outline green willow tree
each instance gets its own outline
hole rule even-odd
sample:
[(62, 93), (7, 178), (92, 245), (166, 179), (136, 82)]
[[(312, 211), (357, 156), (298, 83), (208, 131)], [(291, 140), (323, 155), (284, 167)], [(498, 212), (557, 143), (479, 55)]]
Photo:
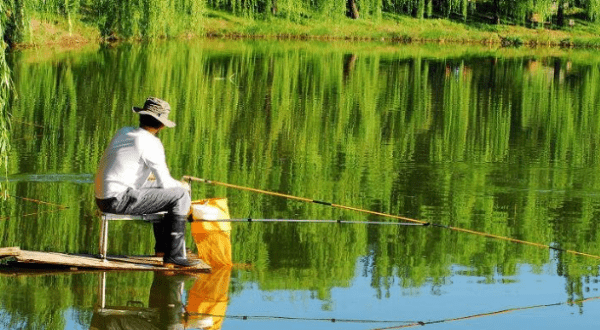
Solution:
[(31, 11), (42, 14), (58, 15), (66, 17), (70, 31), (72, 28), (73, 20), (78, 18), (82, 4), (85, 4), (85, 0), (30, 0), (27, 6), (28, 6)]
[(126, 0), (122, 1), (112, 0), (95, 0), (90, 3), (91, 9), (98, 14), (97, 20), (101, 34), (106, 37), (135, 38), (147, 38), (170, 37), (188, 33), (196, 34), (200, 32), (200, 25), (204, 5), (204, 1), (188, 0), (179, 1), (175, 0)]
[(284, 18), (295, 22), (302, 22), (305, 18), (338, 20), (346, 17), (352, 19), (379, 20), (384, 13), (412, 16), (418, 18), (429, 18), (440, 17), (467, 20), (473, 13), (481, 17), (491, 16), (491, 23), (496, 24), (503, 23), (540, 26), (552, 20), (559, 26), (564, 26), (567, 9), (577, 7), (584, 11), (589, 20), (596, 21), (600, 15), (600, 0), (486, 0), (482, 1), (468, 0), (180, 0), (5, 0), (4, 5), (11, 7), (8, 27), (13, 30), (14, 41), (25, 40), (29, 32), (29, 20), (33, 17), (37, 19), (52, 19), (57, 16), (65, 17), (71, 26), (74, 20), (96, 23), (103, 38), (128, 38), (141, 39), (171, 37), (186, 34), (201, 34), (201, 21), (207, 8), (226, 11), (250, 19), (268, 19), (273, 16)]
[[(11, 22), (10, 16), (15, 15), (14, 8), (11, 2), (0, 2), (0, 84), (0, 168), (6, 177), (8, 173), (8, 154), (10, 146), (9, 141), (9, 128), (8, 105), (10, 97), (11, 84), (10, 69), (7, 62), (6, 53), (8, 46), (7, 42), (11, 39), (10, 33), (15, 30), (10, 28)], [(0, 191), (2, 187), (0, 182)]]
[(588, 16), (592, 21), (597, 21), (600, 16), (600, 0), (588, 0), (585, 4), (586, 11)]

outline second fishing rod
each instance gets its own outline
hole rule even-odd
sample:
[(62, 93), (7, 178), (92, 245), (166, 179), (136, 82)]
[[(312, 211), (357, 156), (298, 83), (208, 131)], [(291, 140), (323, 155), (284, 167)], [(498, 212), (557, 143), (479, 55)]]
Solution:
[(331, 219), (327, 220), (301, 219), (275, 219), (253, 218), (237, 218), (233, 219), (226, 219), (204, 220), (191, 220), (188, 222), (233, 222), (244, 223), (263, 222), (286, 223), (311, 223), (334, 224), (349, 224), (372, 225), (380, 225), (403, 226), (426, 226), (429, 224), (423, 224), (407, 222), (395, 222), (373, 221), (344, 220), (335, 220)]

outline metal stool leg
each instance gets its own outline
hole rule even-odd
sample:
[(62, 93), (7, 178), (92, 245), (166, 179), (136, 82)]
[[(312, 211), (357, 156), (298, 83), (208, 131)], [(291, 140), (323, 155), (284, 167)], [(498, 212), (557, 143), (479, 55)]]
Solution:
[(98, 307), (102, 310), (105, 308), (106, 304), (106, 272), (102, 272), (100, 275), (98, 290), (98, 298), (99, 302), (98, 303)]
[(104, 247), (104, 233), (105, 217), (106, 216), (102, 215), (100, 221), (99, 239), (98, 243), (100, 258), (103, 259), (104, 259), (104, 253), (103, 255)]
[(101, 254), (102, 256), (103, 262), (106, 262), (107, 251), (108, 237), (108, 221), (106, 217), (104, 217), (103, 222), (104, 223), (103, 228), (103, 232), (102, 236), (103, 236), (102, 250)]
[(161, 221), (164, 217), (165, 212), (161, 212), (153, 214), (132, 215), (122, 214), (102, 213), (100, 217), (100, 222), (99, 247), (99, 251), (100, 259), (104, 262), (108, 262), (107, 258), (108, 240), (108, 231), (109, 221), (114, 220), (136, 220), (148, 222)]

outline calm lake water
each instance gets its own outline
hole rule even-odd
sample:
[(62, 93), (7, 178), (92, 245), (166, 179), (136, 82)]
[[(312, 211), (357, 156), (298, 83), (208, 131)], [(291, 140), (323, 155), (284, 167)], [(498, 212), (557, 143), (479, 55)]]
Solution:
[[(600, 59), (595, 52), (556, 50), (526, 50), (378, 44), (211, 41), (194, 40), (118, 46), (49, 55), (47, 49), (32, 50), (11, 54), (15, 99), (10, 108), (10, 152), (1, 185), (12, 197), (0, 202), (0, 247), (19, 246), (23, 249), (77, 253), (96, 253), (99, 227), (91, 182), (102, 152), (117, 128), (138, 124), (131, 106), (141, 106), (148, 95), (169, 100), (177, 127), (160, 133), (174, 178), (189, 175), (498, 235), (600, 256)], [(233, 223), (232, 230), (233, 268), (183, 278), (148, 272), (23, 274), (3, 265), (0, 271), (14, 275), (0, 275), (0, 329), (70, 329), (167, 328), (172, 324), (199, 325), (206, 313), (214, 315), (212, 329), (397, 329), (423, 321), (428, 329), (532, 329), (595, 328), (600, 307), (599, 259), (503, 241), (437, 227), (307, 223)], [(193, 198), (227, 197), (232, 218), (323, 219), (399, 222), (389, 218), (237, 190), (194, 183)], [(154, 250), (150, 225), (120, 223), (111, 225), (109, 254), (149, 254)], [(101, 316), (94, 308), (103, 297), (112, 309), (137, 311), (126, 316)], [(183, 308), (189, 312), (186, 320), (168, 310)], [(98, 289), (103, 277), (107, 287), (103, 295)]]

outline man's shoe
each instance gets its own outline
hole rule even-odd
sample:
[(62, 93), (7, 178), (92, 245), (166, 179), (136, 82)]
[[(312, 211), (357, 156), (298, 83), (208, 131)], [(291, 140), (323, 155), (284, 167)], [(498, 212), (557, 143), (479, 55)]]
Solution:
[(187, 267), (191, 267), (200, 264), (200, 261), (196, 260), (192, 260), (182, 257), (166, 257), (162, 260), (166, 267), (172, 266)]

